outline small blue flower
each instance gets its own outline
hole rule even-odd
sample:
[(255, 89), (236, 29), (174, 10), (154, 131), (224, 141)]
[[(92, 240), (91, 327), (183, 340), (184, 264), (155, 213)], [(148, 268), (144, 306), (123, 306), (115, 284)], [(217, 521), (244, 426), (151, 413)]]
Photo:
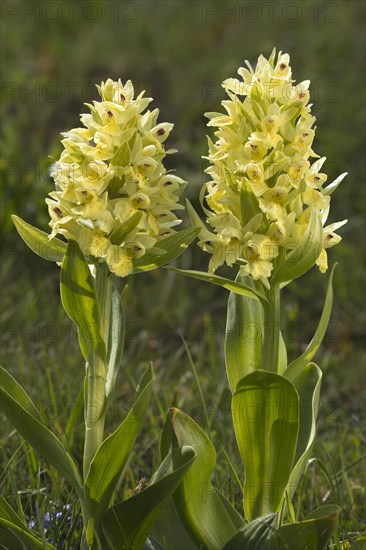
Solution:
[(51, 526), (50, 525), (54, 526), (54, 524), (55, 523), (51, 522), (50, 513), (48, 512), (46, 512), (44, 516), (43, 525), (44, 523), (44, 528), (46, 529)]

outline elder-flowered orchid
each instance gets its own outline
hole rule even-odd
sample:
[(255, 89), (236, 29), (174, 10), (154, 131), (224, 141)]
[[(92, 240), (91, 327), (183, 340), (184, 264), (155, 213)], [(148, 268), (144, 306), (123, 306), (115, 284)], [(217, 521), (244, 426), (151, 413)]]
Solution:
[[(329, 187), (323, 187), (328, 176), (320, 171), (325, 160), (315, 153), (312, 147), (315, 134), (315, 118), (311, 113), (309, 79), (296, 85), (292, 77), (289, 55), (280, 53), (276, 58), (275, 49), (268, 60), (263, 56), (259, 57), (255, 71), (247, 61), (247, 67), (239, 68), (238, 73), (242, 79), (228, 78), (222, 85), (230, 99), (222, 102), (227, 114), (213, 112), (205, 114), (209, 119), (208, 126), (216, 128), (214, 141), (208, 138), (209, 148), (208, 160), (210, 164), (205, 171), (212, 178), (205, 185), (201, 200), (211, 230), (202, 228), (199, 238), (199, 246), (213, 255), (208, 268), (212, 272), (225, 263), (230, 266), (239, 261), (241, 272), (263, 282), (268, 289), (274, 265), (285, 257), (303, 237), (308, 225), (311, 212), (315, 210), (324, 222), (329, 211), (330, 199)], [(313, 258), (323, 273), (327, 267), (326, 248), (335, 244), (342, 238), (333, 232), (347, 221), (343, 221), (324, 229), (324, 246), (318, 258)], [(249, 230), (245, 227), (253, 218), (255, 227)]]
[[(197, 235), (197, 227), (177, 232), (175, 228), (180, 222), (175, 212), (183, 207), (178, 201), (186, 182), (165, 169), (163, 158), (174, 150), (165, 150), (164, 143), (174, 125), (157, 122), (159, 110), (146, 110), (151, 100), (142, 93), (136, 97), (132, 83), (108, 80), (97, 87), (102, 99), (88, 106), (91, 112), (81, 115), (82, 126), (64, 133), (63, 150), (52, 171), (56, 189), (46, 198), (52, 231), (50, 235), (14, 215), (13, 220), (22, 238), (35, 253), (60, 265), (60, 297), (65, 311), (77, 327), (81, 353), (85, 361), (85, 376), (75, 409), (71, 411), (69, 426), (74, 425), (74, 414), (79, 415), (84, 404), (84, 441), (82, 473), (66, 446), (40, 421), (34, 404), (9, 373), (0, 368), (0, 396), (7, 404), (5, 408), (12, 411), (9, 419), (33, 448), (55, 467), (62, 478), (68, 480), (78, 495), (83, 523), (80, 547), (84, 550), (121, 547), (141, 549), (166, 500), (170, 499), (184, 474), (197, 456), (192, 447), (173, 452), (157, 473), (154, 488), (146, 487), (143, 495), (137, 494), (128, 499), (128, 507), (132, 504), (131, 512), (123, 511), (123, 519), (116, 517), (113, 507), (115, 489), (122, 478), (151, 398), (153, 373), (150, 365), (137, 387), (135, 400), (121, 424), (106, 438), (105, 421), (117, 387), (118, 372), (122, 362), (126, 324), (123, 301), (114, 276), (122, 277), (154, 269), (167, 263), (183, 252)], [(23, 532), (16, 526), (17, 537), (6, 541), (8, 547), (55, 547), (34, 537), (30, 530)], [(6, 505), (0, 500), (0, 520)], [(7, 508), (5, 512), (13, 518), (15, 513)], [(67, 240), (57, 238), (58, 233)]]
[(51, 192), (46, 200), (50, 212), (51, 239), (58, 233), (69, 239), (75, 239), (91, 262), (106, 262), (111, 272), (122, 277), (132, 273), (134, 262), (148, 251), (154, 252), (154, 247), (159, 240), (175, 233), (174, 227), (181, 222), (174, 213), (184, 207), (177, 202), (186, 182), (177, 176), (167, 172), (163, 164), (164, 157), (175, 150), (165, 150), (164, 144), (174, 125), (169, 123), (157, 123), (159, 110), (145, 110), (153, 99), (144, 97), (144, 91), (135, 98), (134, 88), (130, 80), (125, 83), (109, 79), (97, 87), (102, 100), (87, 104), (91, 112), (81, 115), (82, 127), (65, 132), (62, 142), (64, 149), (51, 174), (55, 181), (56, 191)]

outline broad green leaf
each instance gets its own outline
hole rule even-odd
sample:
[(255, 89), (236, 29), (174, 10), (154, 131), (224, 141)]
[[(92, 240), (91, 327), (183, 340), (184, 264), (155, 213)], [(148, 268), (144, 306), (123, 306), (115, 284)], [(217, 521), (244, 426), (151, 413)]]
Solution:
[(274, 533), (277, 526), (278, 513), (275, 513), (257, 518), (243, 527), (224, 547), (223, 550), (265, 550), (269, 547), (269, 543)]
[[(45, 426), (34, 416), (35, 407), (28, 396), (24, 397), (25, 392), (6, 370), (0, 367), (0, 386), (1, 410), (16, 429), (29, 444), (48, 462), (57, 469), (59, 473), (67, 479), (72, 485), (79, 495), (82, 495), (82, 483), (76, 465), (71, 457), (67, 452), (59, 439)], [(31, 405), (29, 408), (29, 401)]]
[(329, 322), (331, 314), (333, 301), (333, 289), (332, 282), (335, 268), (337, 264), (334, 264), (329, 276), (323, 309), (319, 323), (315, 334), (311, 341), (303, 353), (289, 365), (285, 375), (290, 379), (295, 376), (297, 372), (298, 372), (309, 363), (317, 352), (324, 338)]
[(197, 453), (197, 459), (174, 494), (174, 500), (176, 508), (185, 528), (194, 541), (205, 548), (220, 549), (243, 525), (243, 520), (227, 500), (223, 501), (224, 497), (217, 492), (210, 482), (210, 478), (216, 462), (216, 453), (213, 445), (201, 428), (187, 415), (178, 409), (172, 408), (163, 431), (161, 446), (163, 454), (167, 453), (175, 446), (191, 445)]
[(28, 395), (15, 379), (11, 376), (9, 372), (2, 367), (0, 367), (0, 384), (1, 390), (5, 392), (14, 397), (14, 398), (19, 404), (25, 410), (36, 419), (40, 420), (40, 416), (38, 411), (34, 404)]
[(162, 239), (156, 243), (156, 247), (165, 251), (164, 253), (159, 255), (148, 253), (133, 262), (134, 266), (134, 273), (138, 273), (152, 270), (167, 263), (177, 257), (185, 251), (198, 234), (200, 230), (199, 228), (193, 227), (178, 232), (168, 237)]
[(108, 369), (106, 381), (106, 409), (108, 409), (113, 400), (117, 375), (121, 362), (123, 353), (125, 336), (125, 318), (122, 300), (117, 288), (113, 284), (112, 288), (111, 305), (110, 325), (109, 323), (108, 355), (107, 359)]
[(186, 270), (180, 269), (170, 266), (167, 268), (173, 271), (187, 276), (205, 281), (222, 287), (237, 294), (251, 298), (256, 300), (260, 299), (266, 301), (266, 297), (254, 288), (240, 282), (230, 280), (216, 275), (198, 271), (192, 270)]
[(2, 518), (13, 523), (13, 524), (17, 525), (21, 527), (25, 527), (28, 531), (29, 528), (27, 527), (19, 516), (13, 509), (5, 500), (1, 495), (0, 498), (0, 518)]
[[(166, 503), (147, 540), (146, 549), (144, 545), (144, 550), (152, 550), (161, 548), (165, 549), (200, 550), (200, 545), (194, 542), (185, 528), (178, 514), (173, 498), (171, 497)], [(148, 542), (151, 546), (147, 546)]]
[[(169, 549), (171, 548), (189, 550), (197, 550), (201, 548), (199, 541), (194, 541), (186, 529), (177, 511), (173, 497), (171, 497), (165, 505), (151, 532), (146, 544), (150, 543), (151, 547), (144, 547), (144, 550), (157, 550), (160, 548)], [(162, 435), (160, 442), (160, 455), (162, 462), (167, 454), (173, 450), (176, 446), (175, 436), (172, 427), (171, 422), (167, 421), (164, 425)]]
[(175, 449), (168, 454), (153, 477), (150, 484), (146, 489), (127, 500), (112, 507), (105, 515), (103, 519), (103, 527), (105, 534), (113, 549), (118, 550), (126, 549), (141, 550), (153, 526), (160, 514), (164, 506), (194, 462), (196, 455), (193, 447), (185, 446)]
[[(226, 370), (229, 383), (232, 393), (234, 393), (239, 380), (251, 372), (260, 368), (261, 364), (261, 348), (263, 332), (263, 309), (259, 300), (255, 300), (231, 291), (228, 300), (225, 341), (225, 350)], [(238, 274), (235, 282), (249, 287), (255, 289), (252, 279)]]
[(112, 244), (121, 245), (127, 235), (137, 226), (140, 221), (143, 213), (139, 211), (134, 214), (125, 222), (121, 224), (111, 232), (109, 236), (109, 240), (110, 240)]
[(311, 512), (304, 521), (287, 524), (282, 525), (278, 530), (274, 541), (270, 550), (280, 549), (278, 550), (321, 550), (325, 548), (337, 526), (340, 511), (340, 507), (336, 505), (324, 505)]
[(67, 245), (62, 241), (54, 237), (51, 241), (48, 234), (26, 222), (16, 215), (12, 215), (12, 219), (19, 234), (28, 247), (36, 253), (36, 254), (49, 261), (57, 262), (61, 262), (66, 252)]
[(300, 426), (295, 458), (295, 465), (291, 474), (288, 486), (288, 494), (290, 499), (292, 499), (311, 453), (316, 434), (316, 424), (319, 406), (322, 372), (318, 366), (313, 363), (309, 363), (299, 372), (291, 371), (285, 373), (285, 377), (291, 381), (297, 391), (299, 396), (300, 414)]
[(275, 269), (271, 277), (271, 284), (285, 282), (292, 280), (302, 275), (314, 265), (319, 256), (323, 246), (323, 227), (319, 213), (313, 208), (307, 228), (300, 242), (295, 242), (292, 250), (282, 262)]
[(1, 547), (5, 550), (56, 550), (53, 545), (43, 542), (42, 540), (18, 525), (14, 524), (10, 521), (0, 517), (0, 541)]
[(222, 503), (229, 518), (233, 525), (235, 525), (237, 529), (239, 529), (243, 526), (244, 522), (244, 518), (240, 515), (236, 509), (226, 497), (215, 487), (213, 487), (213, 488), (215, 492), (218, 496)]
[(85, 359), (90, 365), (94, 364), (96, 355), (105, 363), (105, 345), (100, 333), (100, 318), (98, 302), (96, 297), (94, 281), (87, 263), (77, 243), (73, 240), (69, 240), (65, 257), (62, 263), (60, 279), (60, 291), (62, 303), (65, 310), (69, 316), (76, 324), (78, 328), (80, 347)]
[(258, 370), (247, 375), (239, 382), (232, 401), (233, 413), (233, 421), (238, 445), (245, 467), (244, 502), (244, 511), (248, 521), (270, 513), (279, 511), (292, 469), (295, 455), (299, 425), (299, 399), (293, 384), (279, 375), (268, 371)]
[(4, 499), (0, 496), (0, 542), (6, 547), (12, 549), (39, 550), (55, 550), (54, 546), (48, 543), (44, 544), (42, 540), (24, 523), (18, 515)]
[(91, 462), (89, 471), (85, 481), (85, 488), (87, 497), (90, 501), (89, 506), (90, 511), (93, 511), (93, 516), (97, 521), (108, 507), (122, 471), (126, 464), (139, 431), (150, 401), (153, 374), (150, 366), (145, 373), (136, 391), (135, 403), (122, 423), (110, 436), (106, 438), (100, 446)]

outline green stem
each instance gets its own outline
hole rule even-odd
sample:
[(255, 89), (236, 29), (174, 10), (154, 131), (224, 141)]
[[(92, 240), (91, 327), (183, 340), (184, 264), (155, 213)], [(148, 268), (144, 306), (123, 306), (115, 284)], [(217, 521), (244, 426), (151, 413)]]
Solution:
[[(85, 391), (85, 439), (83, 465), (84, 480), (88, 472), (91, 461), (96, 451), (104, 439), (105, 405), (105, 386), (107, 370), (107, 365), (99, 355), (95, 353), (93, 363), (86, 366)], [(96, 292), (99, 306), (100, 316), (100, 332), (106, 346), (106, 350), (108, 350), (108, 340), (111, 303), (112, 282), (110, 273), (106, 264), (96, 265)]]
[(83, 474), (85, 479), (87, 475), (91, 461), (94, 456), (96, 451), (102, 442), (104, 433), (104, 413), (103, 415), (105, 396), (105, 375), (97, 375), (91, 372), (90, 366), (87, 367), (86, 386), (85, 424), (85, 439), (83, 463)]
[(262, 348), (262, 355), (261, 368), (270, 371), (278, 373), (279, 355), (280, 327), (280, 289), (279, 284), (272, 284), (270, 289), (268, 292), (268, 303), (264, 307), (264, 330)]

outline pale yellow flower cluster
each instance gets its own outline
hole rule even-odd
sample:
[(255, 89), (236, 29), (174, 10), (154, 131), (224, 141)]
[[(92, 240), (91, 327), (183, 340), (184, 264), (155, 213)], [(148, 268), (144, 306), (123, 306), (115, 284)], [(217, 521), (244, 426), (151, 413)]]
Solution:
[(89, 261), (106, 262), (112, 272), (122, 277), (132, 273), (134, 259), (139, 258), (147, 251), (159, 253), (156, 243), (162, 238), (175, 233), (174, 227), (181, 222), (173, 212), (184, 207), (177, 202), (185, 184), (184, 180), (166, 171), (162, 162), (166, 154), (176, 150), (165, 150), (164, 143), (174, 124), (157, 122), (159, 110), (145, 111), (152, 99), (143, 97), (144, 91), (134, 99), (134, 89), (130, 80), (124, 84), (109, 79), (97, 87), (102, 101), (94, 101), (93, 105), (87, 104), (91, 112), (80, 116), (83, 127), (73, 129), (63, 134), (64, 149), (51, 174), (55, 181), (56, 191), (50, 193), (46, 200), (51, 218), (52, 239), (58, 232), (67, 238), (76, 240)]
[[(251, 275), (255, 280), (260, 280), (268, 287), (274, 263), (284, 257), (289, 250), (294, 248), (304, 234), (313, 208), (317, 210), (324, 223), (329, 212), (330, 194), (337, 185), (323, 186), (328, 177), (320, 170), (326, 158), (320, 158), (312, 149), (315, 131), (313, 127), (315, 121), (309, 103), (309, 80), (296, 85), (292, 79), (289, 55), (280, 52), (276, 60), (274, 50), (269, 60), (260, 55), (255, 71), (248, 62), (237, 71), (242, 79), (229, 78), (222, 84), (230, 99), (221, 102), (227, 113), (205, 113), (209, 119), (208, 126), (216, 127), (214, 143), (209, 137), (209, 154), (206, 158), (212, 163), (206, 170), (212, 180), (205, 184), (201, 198), (207, 221), (213, 231), (202, 228), (199, 245), (213, 255), (208, 269), (212, 272), (225, 263), (230, 266), (239, 262), (242, 273)], [(338, 243), (341, 239), (335, 232), (345, 221), (324, 228), (324, 247), (318, 259), (314, 258), (323, 273), (327, 268), (327, 255), (325, 249)], [(311, 164), (312, 157), (319, 159)]]

